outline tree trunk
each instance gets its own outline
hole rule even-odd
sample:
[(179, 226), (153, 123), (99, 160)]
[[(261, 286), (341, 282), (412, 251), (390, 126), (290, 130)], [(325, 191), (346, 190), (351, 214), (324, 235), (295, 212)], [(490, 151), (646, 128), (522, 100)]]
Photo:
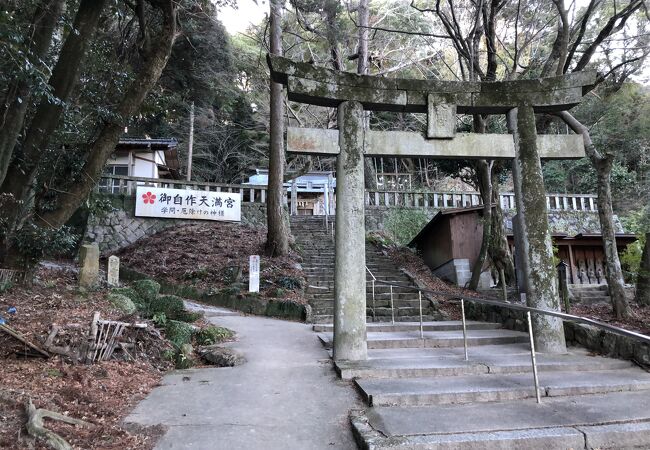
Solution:
[[(482, 241), (478, 257), (472, 268), (472, 275), (468, 287), (473, 290), (477, 289), (484, 264), (486, 259), (491, 238), (491, 233), (492, 221), (491, 217), (492, 211), (491, 205), (492, 193), (492, 183), (491, 170), (493, 163), (485, 160), (478, 160), (476, 166), (476, 172), (479, 189), (483, 203), (483, 215), (482, 220), (483, 224)], [(485, 133), (487, 124), (486, 118), (479, 115), (473, 115), (473, 127), (475, 133)]]
[(3, 211), (8, 219), (9, 228), (14, 229), (28, 216), (27, 212), (32, 207), (35, 177), (41, 159), (58, 124), (65, 106), (77, 82), (79, 69), (88, 42), (96, 29), (100, 15), (106, 0), (82, 0), (77, 11), (74, 22), (74, 31), (68, 33), (49, 81), (53, 95), (59, 101), (53, 102), (46, 97), (42, 98), (31, 122), (17, 156), (8, 168), (7, 175), (0, 191), (12, 195), (18, 202), (19, 207), (9, 211)]
[(509, 284), (513, 283), (516, 277), (513, 259), (509, 248), (505, 228), (503, 211), (500, 202), (500, 195), (497, 183), (492, 186), (492, 202), (497, 205), (492, 209), (491, 217), (492, 221), (491, 237), (490, 246), (488, 250), (490, 258), (495, 266), (497, 270), (503, 270), (505, 275), (506, 283)]
[[(357, 11), (359, 28), (358, 31), (358, 47), (357, 52), (358, 56), (357, 67), (357, 73), (361, 75), (367, 75), (369, 72), (368, 37), (369, 11), (368, 0), (360, 0)], [(372, 157), (364, 157), (364, 184), (366, 189), (377, 189), (377, 176)], [(364, 112), (364, 127), (367, 131), (369, 127), (369, 112)]]
[(481, 247), (477, 259), (472, 268), (472, 275), (469, 284), (468, 289), (477, 290), (480, 278), (488, 252), (489, 244), (491, 239), (492, 217), (492, 209), (491, 205), (492, 195), (491, 164), (484, 160), (478, 160), (476, 169), (478, 178), (481, 196), (483, 200), (483, 215), (482, 219), (483, 227)]
[(639, 305), (650, 306), (650, 232), (645, 233), (645, 244), (643, 252), (637, 280), (636, 293), (636, 300)]
[(576, 133), (582, 135), (586, 153), (595, 169), (597, 174), (598, 211), (605, 259), (605, 276), (607, 281), (614, 314), (618, 319), (629, 316), (627, 302), (625, 296), (624, 281), (616, 241), (616, 232), (613, 220), (613, 215), (611, 185), (611, 171), (614, 160), (614, 156), (610, 154), (601, 154), (594, 146), (588, 129), (568, 112), (564, 111), (556, 114)]
[[(0, 122), (0, 187), (4, 181), (13, 151), (23, 126), (31, 96), (31, 85), (27, 79), (19, 79), (10, 83), (0, 114), (2, 118)], [(30, 49), (30, 62), (35, 66), (41, 66), (40, 60), (44, 60), (50, 46), (55, 27), (63, 8), (64, 0), (43, 0), (36, 9), (30, 30), (33, 34)]]
[(82, 169), (82, 173), (86, 175), (65, 193), (61, 193), (61, 197), (55, 210), (41, 215), (39, 222), (44, 226), (59, 227), (66, 223), (72, 215), (87, 198), (99, 179), (104, 166), (114, 149), (129, 119), (136, 114), (149, 91), (158, 81), (162, 72), (168, 61), (176, 36), (176, 7), (173, 0), (151, 3), (161, 10), (163, 16), (160, 34), (155, 37), (156, 46), (151, 47), (151, 52), (143, 54), (144, 64), (125, 93), (116, 111), (117, 115), (120, 119), (105, 124), (91, 148), (87, 159)]
[[(289, 240), (290, 230), (284, 207), (285, 190), (283, 186), (285, 159), (283, 136), (284, 126), (284, 109), (282, 85), (270, 80), (270, 137), (268, 191), (267, 206), (267, 230), (266, 253), (271, 256), (277, 256), (286, 255), (289, 251)], [(281, 17), (284, 0), (270, 0), (270, 53), (282, 56)]]
[(624, 280), (620, 263), (616, 241), (616, 231), (614, 226), (613, 215), (611, 185), (611, 171), (614, 159), (612, 155), (608, 155), (603, 159), (596, 162), (598, 203), (598, 211), (600, 222), (602, 239), (605, 256), (605, 274), (607, 281), (613, 309), (617, 318), (627, 317), (629, 313), (625, 296), (624, 284)]

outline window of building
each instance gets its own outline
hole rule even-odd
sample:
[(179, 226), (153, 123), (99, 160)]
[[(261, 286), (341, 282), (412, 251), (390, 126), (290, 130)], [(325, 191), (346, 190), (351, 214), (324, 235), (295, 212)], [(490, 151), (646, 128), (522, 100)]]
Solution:
[[(104, 192), (114, 194), (120, 193), (120, 179), (101, 178), (98, 186), (100, 192)], [(119, 175), (128, 176), (128, 165), (107, 165), (104, 170), (104, 175)], [(126, 183), (123, 183), (122, 191), (126, 191)]]

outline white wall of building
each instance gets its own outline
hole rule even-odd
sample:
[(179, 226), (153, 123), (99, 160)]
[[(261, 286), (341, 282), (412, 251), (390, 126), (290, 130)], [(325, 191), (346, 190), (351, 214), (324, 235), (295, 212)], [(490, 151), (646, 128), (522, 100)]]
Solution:
[(130, 152), (130, 154), (120, 154), (108, 159), (107, 166), (116, 165), (129, 166), (129, 176), (153, 178), (158, 178), (159, 174), (158, 168), (158, 164), (164, 165), (165, 163), (164, 151), (160, 150), (161, 151), (149, 152)]

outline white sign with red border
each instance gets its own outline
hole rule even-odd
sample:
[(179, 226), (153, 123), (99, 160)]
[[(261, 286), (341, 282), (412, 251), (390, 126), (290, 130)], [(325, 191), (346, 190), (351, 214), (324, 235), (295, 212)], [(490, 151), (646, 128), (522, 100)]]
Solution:
[(179, 219), (227, 221), (241, 222), (241, 197), (240, 193), (217, 192), (198, 190), (162, 188), (143, 186), (138, 186), (136, 192), (136, 198), (135, 215), (139, 217), (149, 217)]

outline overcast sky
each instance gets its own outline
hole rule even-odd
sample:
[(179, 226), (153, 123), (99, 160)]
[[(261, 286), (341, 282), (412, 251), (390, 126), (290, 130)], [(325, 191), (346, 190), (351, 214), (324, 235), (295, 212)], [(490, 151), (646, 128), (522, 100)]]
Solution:
[(257, 2), (250, 0), (237, 0), (238, 8), (222, 8), (217, 16), (231, 35), (243, 31), (251, 24), (259, 24), (263, 19), (269, 10), (268, 0), (257, 0)]

